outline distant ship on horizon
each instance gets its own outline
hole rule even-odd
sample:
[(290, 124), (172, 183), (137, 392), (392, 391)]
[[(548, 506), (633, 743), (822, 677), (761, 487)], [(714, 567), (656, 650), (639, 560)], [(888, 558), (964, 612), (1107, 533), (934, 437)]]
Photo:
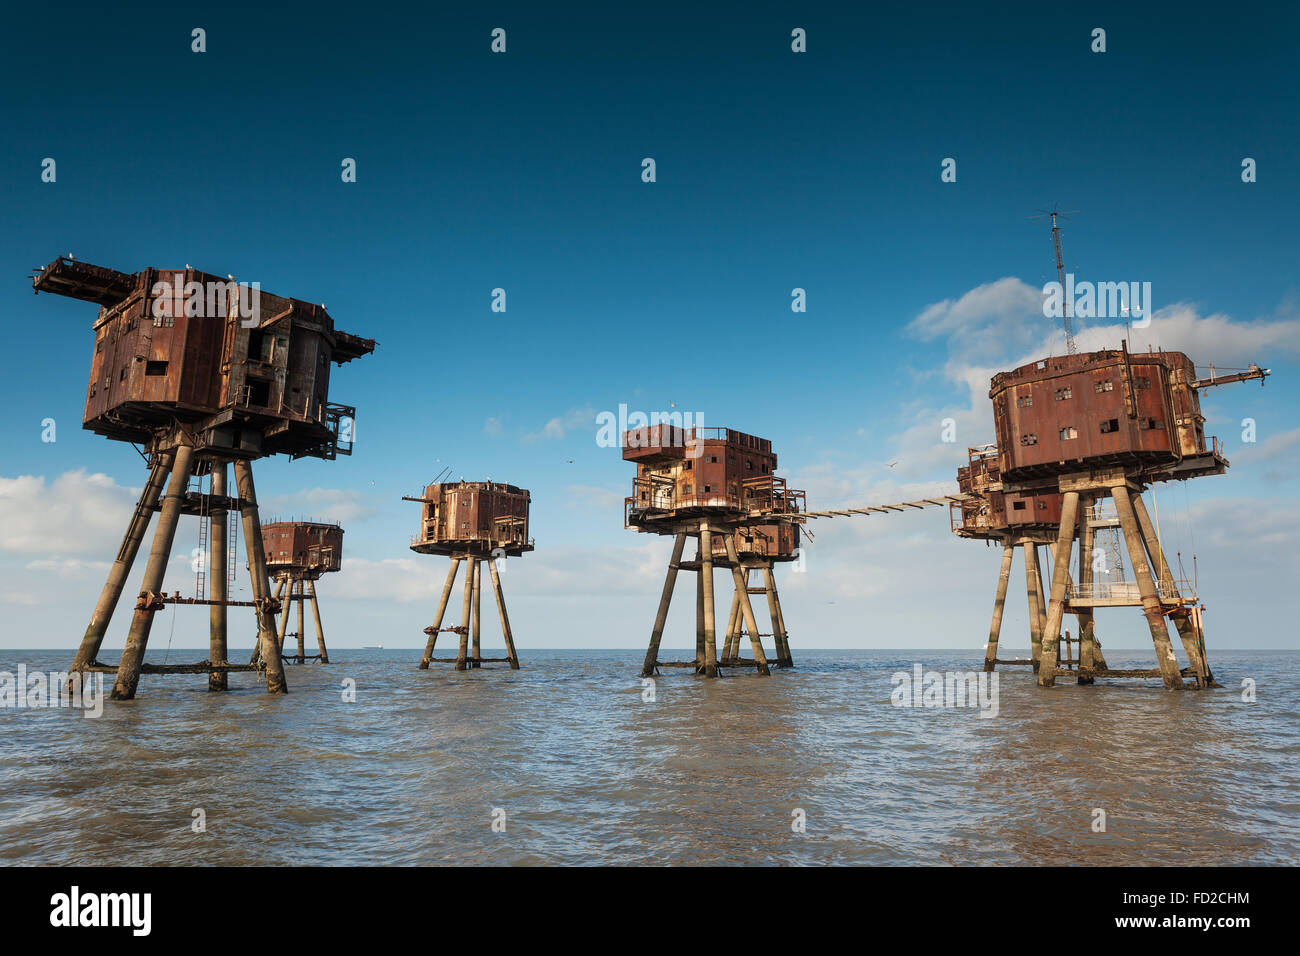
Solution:
[(370, 644), (362, 645), (362, 649), (383, 649), (382, 643), (374, 643)]

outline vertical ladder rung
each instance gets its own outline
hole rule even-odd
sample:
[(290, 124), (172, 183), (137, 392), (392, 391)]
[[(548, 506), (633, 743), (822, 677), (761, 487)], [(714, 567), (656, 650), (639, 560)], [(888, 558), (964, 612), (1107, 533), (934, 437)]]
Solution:
[(240, 521), (228, 511), (227, 515), (229, 539), (227, 555), (228, 593), (233, 593), (236, 579), (238, 537)]
[(196, 569), (195, 596), (198, 600), (206, 600), (206, 568), (209, 555), (210, 525), (211, 517), (209, 511), (209, 496), (202, 493), (202, 478), (199, 482), (200, 504), (198, 557)]

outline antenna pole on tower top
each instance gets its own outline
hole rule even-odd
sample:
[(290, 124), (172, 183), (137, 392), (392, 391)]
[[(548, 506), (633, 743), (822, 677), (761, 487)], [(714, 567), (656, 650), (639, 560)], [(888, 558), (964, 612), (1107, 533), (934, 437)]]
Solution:
[(1072, 303), (1067, 300), (1066, 291), (1065, 271), (1060, 239), (1060, 231), (1057, 222), (1058, 212), (1053, 210), (1049, 213), (1052, 223), (1052, 233), (1056, 257), (1056, 263), (1062, 298), (1063, 322), (1068, 354), (1073, 355), (1079, 353), (1074, 338), (1072, 323)]

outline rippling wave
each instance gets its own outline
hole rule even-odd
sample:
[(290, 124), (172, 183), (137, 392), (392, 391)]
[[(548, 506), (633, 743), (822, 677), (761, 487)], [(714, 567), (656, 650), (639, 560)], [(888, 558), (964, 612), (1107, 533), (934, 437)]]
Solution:
[[(712, 682), (675, 669), (658, 678), (654, 703), (643, 701), (639, 651), (522, 651), (523, 670), (416, 670), (420, 650), (331, 650), (333, 665), (289, 667), (290, 695), (268, 698), (249, 674), (232, 674), (233, 692), (209, 694), (204, 676), (143, 676), (137, 701), (107, 705), (99, 720), (68, 710), (0, 709), (0, 861), (13, 864), (1025, 864), (1280, 864), (1300, 861), (1298, 758), (1300, 754), (1300, 654), (1220, 651), (1211, 658), (1224, 690), (1169, 694), (1154, 680), (1038, 689), (1025, 667), (1001, 673), (999, 716), (982, 720), (974, 709), (901, 708), (891, 705), (891, 675), (920, 661), (928, 670), (968, 671), (979, 663), (961, 652), (798, 652), (795, 669), (764, 679), (743, 671)], [(0, 652), (0, 670), (67, 668), (72, 652)], [(1107, 651), (1112, 666), (1149, 666), (1146, 655)], [(1241, 679), (1257, 681), (1257, 703), (1242, 702)], [(493, 808), (505, 810), (506, 832), (492, 830)], [(344, 701), (343, 679), (356, 680), (356, 703)], [(190, 830), (196, 808), (206, 814), (206, 833)], [(1106, 811), (1106, 832), (1092, 832), (1096, 809)], [(807, 816), (804, 834), (791, 830), (798, 810)]]

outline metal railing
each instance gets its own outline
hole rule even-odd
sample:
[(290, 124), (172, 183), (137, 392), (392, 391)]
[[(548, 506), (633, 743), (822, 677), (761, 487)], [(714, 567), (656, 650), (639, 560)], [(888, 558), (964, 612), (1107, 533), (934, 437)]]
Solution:
[(799, 489), (789, 489), (784, 478), (766, 475), (742, 480), (736, 494), (726, 491), (706, 491), (693, 489), (688, 493), (679, 491), (675, 480), (666, 477), (640, 476), (633, 479), (633, 494), (625, 498), (625, 520), (635, 512), (660, 511), (672, 511), (688, 508), (717, 508), (756, 513), (796, 514), (806, 510), (806, 493)]
[(949, 502), (950, 521), (951, 529), (955, 532), (981, 532), (990, 531), (994, 528), (991, 506), (987, 499), (976, 497), (966, 500)]
[[(1130, 601), (1139, 604), (1142, 598), (1137, 581), (1126, 580), (1116, 582), (1095, 582), (1087, 584), (1071, 583), (1067, 588), (1068, 599)], [(1162, 602), (1171, 603), (1179, 601), (1196, 601), (1195, 585), (1191, 580), (1163, 578), (1157, 584), (1158, 596)]]
[(453, 534), (440, 534), (433, 532), (422, 534), (417, 533), (410, 536), (410, 545), (439, 544), (464, 541), (485, 541), (497, 546), (508, 548), (533, 545), (535, 539), (522, 533), (506, 535), (491, 532), (483, 533), (476, 529)]

